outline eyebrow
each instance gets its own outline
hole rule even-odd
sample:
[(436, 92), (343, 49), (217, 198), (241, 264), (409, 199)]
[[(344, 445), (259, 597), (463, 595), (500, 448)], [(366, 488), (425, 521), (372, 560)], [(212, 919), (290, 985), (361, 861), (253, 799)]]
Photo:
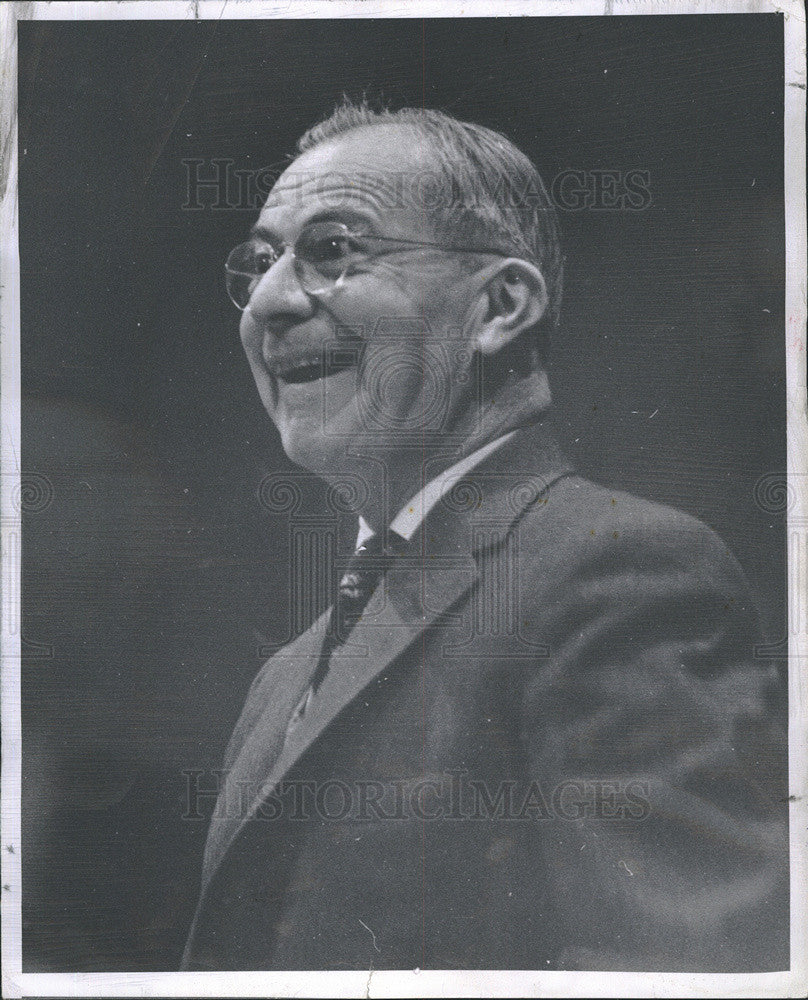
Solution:
[[(304, 221), (300, 228), (300, 230), (311, 224), (328, 221), (334, 221), (349, 225), (353, 222), (360, 222), (374, 229), (373, 221), (366, 213), (356, 210), (324, 210), (316, 213)], [(284, 241), (273, 227), (263, 224), (259, 220), (250, 228), (250, 235), (265, 239), (271, 242), (284, 243)]]

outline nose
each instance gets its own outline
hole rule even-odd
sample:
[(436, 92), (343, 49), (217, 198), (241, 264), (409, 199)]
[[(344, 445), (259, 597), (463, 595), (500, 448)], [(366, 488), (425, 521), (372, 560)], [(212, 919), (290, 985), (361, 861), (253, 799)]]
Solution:
[(295, 271), (293, 251), (288, 247), (282, 255), (263, 275), (254, 289), (245, 311), (255, 323), (275, 328), (297, 322), (310, 316), (316, 307), (314, 301), (302, 288)]

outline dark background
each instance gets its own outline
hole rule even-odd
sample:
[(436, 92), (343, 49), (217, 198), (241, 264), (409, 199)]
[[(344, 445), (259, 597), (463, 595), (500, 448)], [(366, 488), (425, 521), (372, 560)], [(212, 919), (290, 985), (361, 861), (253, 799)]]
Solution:
[(785, 635), (784, 520), (754, 502), (760, 477), (785, 470), (782, 21), (780, 15), (434, 20), (20, 23), (20, 246), (22, 286), (24, 597), (23, 605), (24, 959), (26, 970), (175, 969), (194, 905), (206, 823), (184, 819), (186, 769), (202, 769), (208, 786), (259, 660), (260, 637), (283, 638), (289, 609), (286, 523), (259, 504), (256, 488), (267, 471), (290, 468), (258, 399), (237, 339), (238, 315), (224, 296), (222, 261), (255, 218), (246, 208), (213, 208), (214, 192), (202, 192), (203, 209), (188, 210), (186, 159), (201, 159), (207, 177), (217, 156), (243, 171), (280, 163), (302, 130), (326, 114), (342, 92), (382, 94), (396, 104), (432, 105), (505, 132), (535, 160), (548, 183), (564, 169), (649, 170), (652, 205), (642, 211), (561, 211), (567, 265), (565, 304), (551, 359), (559, 433), (586, 475), (693, 512), (720, 532), (751, 576), (771, 639)]

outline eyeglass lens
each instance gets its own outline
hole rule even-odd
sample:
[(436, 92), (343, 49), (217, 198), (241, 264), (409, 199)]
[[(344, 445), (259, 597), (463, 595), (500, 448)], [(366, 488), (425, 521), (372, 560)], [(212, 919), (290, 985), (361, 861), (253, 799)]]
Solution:
[[(295, 271), (302, 288), (311, 295), (326, 292), (334, 288), (351, 266), (367, 255), (367, 251), (359, 244), (359, 238), (342, 223), (325, 222), (308, 225), (302, 230), (292, 249)], [(257, 239), (238, 245), (229, 255), (225, 266), (227, 289), (230, 298), (239, 309), (245, 309), (262, 277), (282, 256), (283, 250)]]

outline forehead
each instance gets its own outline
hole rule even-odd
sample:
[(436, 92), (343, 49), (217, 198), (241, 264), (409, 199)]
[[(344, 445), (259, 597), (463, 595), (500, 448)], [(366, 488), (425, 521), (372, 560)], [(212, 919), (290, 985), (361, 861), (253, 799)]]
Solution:
[(274, 227), (304, 223), (307, 218), (323, 214), (352, 216), (358, 214), (383, 221), (386, 227), (422, 230), (430, 215), (425, 210), (423, 194), (433, 190), (439, 182), (434, 153), (427, 139), (405, 125), (380, 125), (361, 129), (328, 141), (302, 154), (281, 175), (269, 196), (258, 221)]

